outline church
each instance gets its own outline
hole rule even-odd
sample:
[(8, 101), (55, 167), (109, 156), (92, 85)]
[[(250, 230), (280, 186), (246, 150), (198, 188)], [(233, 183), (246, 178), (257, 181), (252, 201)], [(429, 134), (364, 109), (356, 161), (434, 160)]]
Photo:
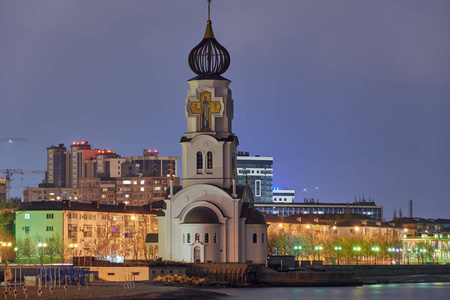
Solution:
[(230, 56), (227, 50), (215, 39), (209, 14), (209, 0), (208, 3), (208, 18), (204, 38), (189, 54), (188, 62), (191, 69), (197, 76), (188, 81), (189, 87), (185, 101), (185, 112), (187, 120), (187, 131), (181, 139), (182, 151), (182, 187), (174, 186), (172, 181), (165, 200), (164, 209), (158, 213), (158, 237), (157, 241), (159, 257), (165, 260), (191, 262), (202, 262), (243, 263), (247, 262), (262, 263), (267, 259), (267, 224), (264, 217), (253, 205), (253, 194), (248, 184), (236, 186), (236, 169), (238, 138), (232, 131), (232, 123), (234, 110), (232, 95), (229, 86), (231, 81), (221, 76), (230, 66)]

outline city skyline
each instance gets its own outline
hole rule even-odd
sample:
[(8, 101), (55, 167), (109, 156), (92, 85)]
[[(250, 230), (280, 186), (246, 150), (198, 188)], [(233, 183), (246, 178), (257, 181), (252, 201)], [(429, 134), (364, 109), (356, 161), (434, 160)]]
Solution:
[[(330, 2), (262, 1), (229, 2), (216, 0), (212, 4), (211, 17), (216, 38), (231, 54), (231, 66), (223, 76), (231, 80), (235, 110), (233, 132), (240, 138), (239, 150), (274, 158), (274, 186), (296, 190), (296, 199), (317, 198), (322, 202), (353, 202), (355, 194), (373, 197), (378, 205), (384, 205), (384, 218), (391, 219), (393, 209), (403, 209), (403, 216), (408, 215), (408, 201), (414, 200), (414, 216), (448, 218), (450, 190), (449, 159), (444, 150), (450, 146), (449, 135), (445, 130), (450, 124), (447, 117), (450, 73), (448, 29), (450, 4), (444, 2), (422, 3), (418, 1), (363, 3), (351, 1), (344, 5)], [(44, 169), (46, 165), (45, 147), (62, 143), (69, 146), (72, 141), (89, 141), (95, 148), (110, 149), (123, 156), (137, 155), (144, 149), (156, 149), (163, 155), (181, 157), (181, 147), (178, 143), (186, 127), (183, 108), (188, 86), (186, 81), (194, 76), (187, 64), (187, 54), (202, 39), (207, 17), (206, 0), (188, 2), (168, 1), (104, 1), (48, 1), (37, 3), (17, 1), (0, 3), (0, 35), (5, 42), (0, 48), (2, 112), (0, 138), (22, 136), (28, 141), (0, 144), (0, 153), (0, 169)], [(23, 181), (16, 174), (11, 196), (19, 196), (22, 186), (38, 186), (44, 175), (23, 175)]]

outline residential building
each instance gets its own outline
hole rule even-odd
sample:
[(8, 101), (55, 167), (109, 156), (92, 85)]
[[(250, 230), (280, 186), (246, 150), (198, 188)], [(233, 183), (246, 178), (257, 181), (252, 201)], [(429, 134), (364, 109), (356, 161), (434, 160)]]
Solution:
[(67, 188), (43, 187), (34, 188), (28, 187), (23, 189), (22, 193), (23, 197), (22, 198), (22, 202), (48, 201), (57, 201), (68, 200), (79, 201), (79, 189)]
[(67, 179), (71, 177), (70, 176), (69, 169), (66, 167), (70, 165), (69, 158), (69, 152), (67, 152), (67, 148), (63, 144), (59, 144), (59, 146), (53, 146), (47, 147), (47, 165), (45, 183), (53, 185), (53, 187), (58, 188), (66, 188), (70, 186), (70, 184)]
[(250, 156), (248, 152), (243, 152), (239, 151), (237, 157), (237, 185), (243, 185), (248, 184), (252, 190), (255, 202), (273, 202), (272, 184), (273, 178), (273, 157), (263, 157), (258, 155)]
[(148, 251), (144, 241), (148, 233), (157, 233), (156, 211), (152, 210), (152, 205), (140, 206), (128, 206), (124, 204), (116, 205), (102, 205), (97, 202), (87, 203), (74, 202), (69, 200), (65, 200), (61, 202), (51, 201), (33, 202), (29, 205), (21, 208), (16, 212), (15, 223), (15, 233), (16, 241), (22, 241), (30, 237), (35, 242), (57, 243), (57, 247), (63, 248), (65, 261), (69, 263), (71, 256), (89, 256), (101, 258), (114, 257), (119, 261), (126, 259), (148, 259)]
[[(170, 178), (166, 176), (164, 177), (122, 177), (105, 179), (107, 178), (80, 178), (79, 201), (86, 202), (97, 201), (102, 204), (115, 204), (124, 203), (128, 205), (144, 205), (159, 201), (164, 199), (167, 190), (169, 186)], [(181, 180), (177, 177), (173, 177), (173, 181), (175, 185), (179, 185)]]

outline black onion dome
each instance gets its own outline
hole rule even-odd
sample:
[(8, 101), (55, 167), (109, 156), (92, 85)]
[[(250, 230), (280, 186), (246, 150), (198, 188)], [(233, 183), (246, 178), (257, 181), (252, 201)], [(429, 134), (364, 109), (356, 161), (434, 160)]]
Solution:
[(212, 79), (221, 78), (220, 75), (224, 73), (228, 68), (230, 64), (230, 56), (227, 50), (215, 39), (210, 20), (208, 20), (204, 38), (198, 45), (191, 50), (188, 58), (189, 66), (193, 72), (200, 76), (194, 79)]

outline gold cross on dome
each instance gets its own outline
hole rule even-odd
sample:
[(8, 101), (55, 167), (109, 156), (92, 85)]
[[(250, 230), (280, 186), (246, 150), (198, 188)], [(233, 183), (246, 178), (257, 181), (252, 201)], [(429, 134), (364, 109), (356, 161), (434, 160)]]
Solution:
[(200, 101), (191, 103), (190, 110), (192, 114), (200, 114), (200, 131), (211, 131), (211, 114), (215, 113), (219, 113), (221, 109), (221, 105), (219, 101), (211, 101), (211, 93), (206, 91), (200, 93)]

